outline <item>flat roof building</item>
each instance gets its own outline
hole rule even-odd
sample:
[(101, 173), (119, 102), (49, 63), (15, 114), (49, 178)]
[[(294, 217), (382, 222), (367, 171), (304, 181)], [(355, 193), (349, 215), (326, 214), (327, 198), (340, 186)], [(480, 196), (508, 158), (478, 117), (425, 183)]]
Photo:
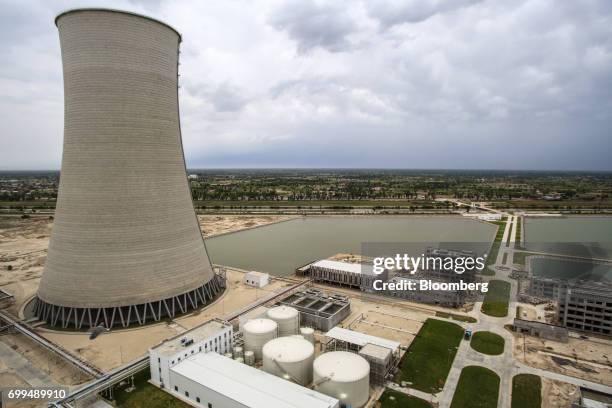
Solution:
[(194, 406), (206, 408), (231, 408), (235, 407), (264, 408), (340, 408), (339, 400), (257, 369), (215, 353), (200, 353), (181, 362), (170, 370), (170, 386), (167, 391)]
[(325, 334), (327, 338), (345, 343), (348, 345), (353, 345), (360, 348), (365, 346), (367, 344), (372, 344), (378, 346), (384, 347), (395, 353), (400, 349), (400, 343), (395, 341), (371, 335), (365, 333), (338, 327), (334, 327)]
[(570, 329), (595, 333), (609, 336), (612, 335), (612, 284), (607, 282), (579, 281), (568, 281), (556, 279), (533, 277), (530, 282), (529, 295), (536, 297), (550, 299), (557, 302), (557, 310), (556, 317), (557, 323)]
[(327, 294), (321, 291), (313, 289), (310, 289), (299, 292), (297, 292), (277, 303), (283, 305), (290, 306), (296, 309), (300, 312), (300, 319), (301, 325), (318, 329), (318, 330), (327, 331), (338, 324), (350, 314), (350, 302), (349, 298), (343, 295), (335, 294)]
[(162, 388), (166, 387), (170, 382), (169, 370), (182, 361), (198, 353), (207, 352), (214, 352), (223, 354), (232, 350), (233, 332), (233, 327), (229, 323), (219, 320), (211, 320), (199, 326), (197, 326), (159, 344), (149, 350), (149, 354), (151, 378), (151, 382)]
[(385, 281), (389, 278), (387, 269), (378, 275), (373, 272), (373, 265), (365, 263), (353, 263), (328, 260), (326, 259), (317, 261), (310, 265), (308, 272), (313, 281), (333, 284), (357, 288), (363, 291), (373, 291), (373, 280), (380, 279)]

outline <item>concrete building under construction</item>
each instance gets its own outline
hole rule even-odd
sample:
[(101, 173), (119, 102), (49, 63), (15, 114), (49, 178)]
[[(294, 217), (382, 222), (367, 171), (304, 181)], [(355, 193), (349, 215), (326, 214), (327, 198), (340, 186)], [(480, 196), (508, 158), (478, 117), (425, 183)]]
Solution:
[(183, 313), (209, 303), (224, 289), (224, 279), (214, 273), (196, 217), (187, 180), (180, 128), (178, 96), (178, 73), (180, 34), (165, 23), (135, 14), (105, 9), (77, 9), (60, 14), (56, 19), (62, 51), (65, 100), (65, 124), (61, 176), (54, 224), (45, 266), (37, 296), (35, 312), (40, 319), (53, 326), (82, 328), (103, 324), (107, 327), (140, 324)]
[(538, 277), (533, 277), (530, 282), (529, 295), (538, 298), (553, 300), (556, 304), (556, 320), (558, 324), (572, 330), (576, 330), (611, 336), (612, 332), (612, 284), (608, 282), (578, 281), (570, 281)]

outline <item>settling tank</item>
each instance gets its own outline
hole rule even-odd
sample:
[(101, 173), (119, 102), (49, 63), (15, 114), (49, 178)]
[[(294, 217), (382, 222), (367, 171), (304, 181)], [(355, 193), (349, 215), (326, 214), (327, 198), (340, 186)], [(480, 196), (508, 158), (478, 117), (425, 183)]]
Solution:
[(369, 395), (369, 373), (370, 369), (369, 364), (364, 358), (354, 353), (342, 351), (336, 351), (320, 355), (314, 362), (313, 367), (315, 390), (327, 395), (338, 399), (345, 405), (355, 408), (361, 407), (368, 401)]
[(293, 336), (287, 337), (280, 337), (270, 341), (264, 345), (262, 353), (263, 355), (263, 370), (269, 373), (296, 383), (303, 385), (309, 385), (312, 381), (312, 366), (314, 358), (314, 347), (311, 343), (304, 339)]
[(279, 328), (279, 336), (282, 337), (291, 335), (298, 334), (299, 328), (299, 312), (295, 308), (287, 306), (278, 306), (268, 310), (267, 315), (268, 318), (274, 320), (278, 324)]
[(256, 361), (261, 360), (262, 356), (262, 347), (269, 341), (277, 337), (278, 333), (278, 324), (272, 320), (263, 318), (259, 318), (248, 321), (243, 327), (244, 349), (248, 351), (253, 351)]

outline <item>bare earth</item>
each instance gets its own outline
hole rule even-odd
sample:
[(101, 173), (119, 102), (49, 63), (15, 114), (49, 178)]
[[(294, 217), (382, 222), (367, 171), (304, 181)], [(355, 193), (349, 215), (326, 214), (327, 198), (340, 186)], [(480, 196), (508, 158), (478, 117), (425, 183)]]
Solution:
[(236, 231), (253, 228), (260, 226), (296, 218), (293, 216), (271, 215), (252, 216), (246, 215), (198, 215), (198, 219), (200, 224), (201, 229), (205, 237), (209, 237)]
[(568, 407), (579, 398), (579, 392), (578, 387), (572, 384), (542, 378), (542, 408), (564, 408)]
[(596, 382), (607, 384), (612, 383), (612, 340), (590, 338), (589, 340), (572, 338), (566, 344), (527, 336), (523, 337), (515, 334), (514, 354), (517, 359), (531, 366)]

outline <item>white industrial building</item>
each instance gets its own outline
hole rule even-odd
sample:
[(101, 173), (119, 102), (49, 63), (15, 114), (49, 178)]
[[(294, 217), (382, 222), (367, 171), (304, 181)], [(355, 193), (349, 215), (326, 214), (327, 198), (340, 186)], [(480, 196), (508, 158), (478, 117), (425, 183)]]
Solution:
[(170, 369), (170, 379), (169, 386), (165, 388), (171, 394), (195, 407), (212, 408), (339, 408), (340, 404), (338, 399), (325, 395), (223, 356), (216, 353), (197, 353), (185, 359)]
[(185, 332), (154, 347), (149, 350), (151, 382), (161, 388), (168, 388), (170, 384), (170, 370), (175, 366), (190, 357), (199, 353), (213, 352), (221, 354), (231, 352), (232, 348), (233, 328), (229, 323), (219, 320), (212, 320)]
[(379, 274), (373, 273), (373, 265), (365, 263), (351, 263), (324, 259), (316, 262), (312, 263), (308, 269), (311, 279), (315, 282), (321, 282), (356, 288), (358, 288), (363, 291), (373, 291), (373, 282), (378, 279), (386, 282), (388, 278), (388, 271), (386, 270)]
[(249, 286), (258, 287), (256, 288), (261, 288), (269, 284), (269, 274), (261, 272), (254, 271), (250, 271), (244, 275), (243, 283)]
[(355, 350), (365, 346), (367, 344), (372, 344), (378, 346), (384, 347), (390, 350), (394, 353), (398, 352), (401, 344), (395, 341), (375, 336), (360, 332), (342, 328), (340, 327), (334, 327), (324, 335), (329, 339), (328, 344), (332, 341), (345, 344), (348, 350), (354, 348)]
[(393, 369), (399, 362), (401, 351), (399, 342), (339, 327), (335, 327), (326, 333), (326, 341), (325, 348), (327, 352), (332, 351), (343, 350), (355, 352), (369, 363), (370, 368), (369, 372), (370, 378), (370, 383), (376, 385), (383, 385), (391, 375)]

